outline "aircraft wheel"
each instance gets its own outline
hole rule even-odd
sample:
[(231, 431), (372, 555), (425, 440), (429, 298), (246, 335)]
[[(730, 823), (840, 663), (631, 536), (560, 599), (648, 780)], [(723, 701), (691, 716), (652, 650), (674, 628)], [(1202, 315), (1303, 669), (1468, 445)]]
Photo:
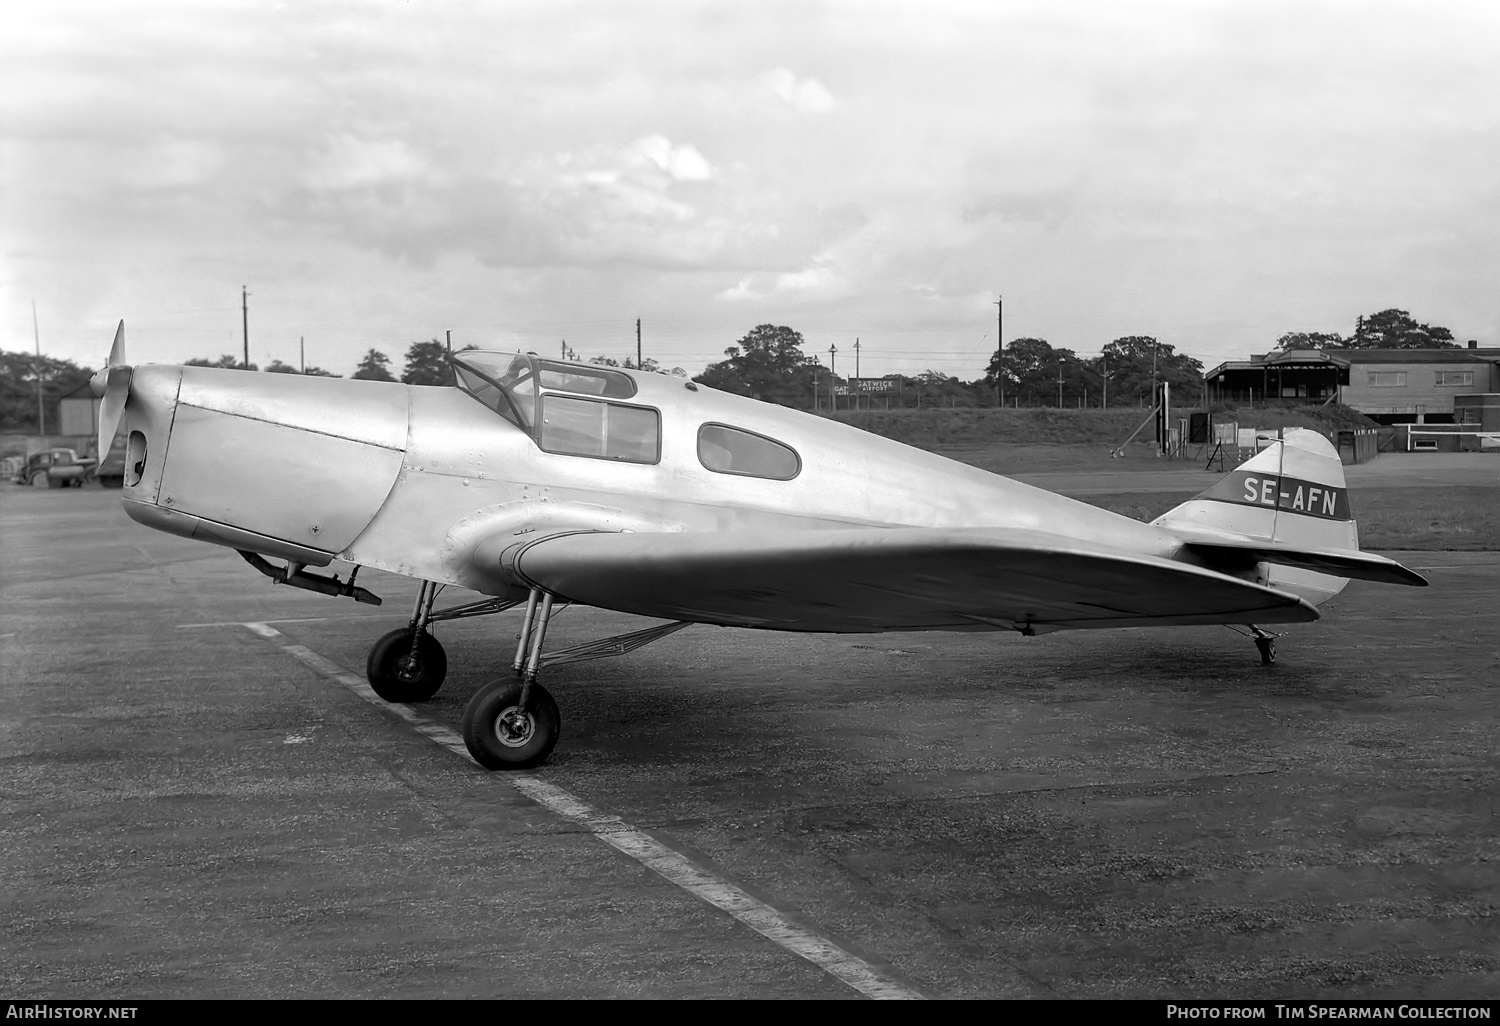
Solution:
[(117, 476), (106, 476), (98, 478), (102, 487), (116, 489), (123, 488), (123, 477)]
[(1274, 640), (1269, 638), (1256, 638), (1256, 644), (1260, 654), (1262, 663), (1267, 666), (1275, 664), (1277, 656)]
[(396, 629), (380, 638), (371, 649), (367, 661), (367, 678), (377, 695), (389, 702), (407, 703), (424, 701), (431, 698), (440, 688), (446, 675), (447, 663), (445, 650), (432, 635), (423, 630), (417, 646), (416, 657), (412, 657), (412, 628)]
[(476, 693), (467, 706), (462, 718), (462, 733), (468, 752), (484, 767), (492, 770), (529, 768), (541, 764), (556, 746), (560, 733), (560, 713), (553, 697), (539, 684), (531, 684), (527, 710), (520, 709), (521, 684), (497, 679), (487, 684)]

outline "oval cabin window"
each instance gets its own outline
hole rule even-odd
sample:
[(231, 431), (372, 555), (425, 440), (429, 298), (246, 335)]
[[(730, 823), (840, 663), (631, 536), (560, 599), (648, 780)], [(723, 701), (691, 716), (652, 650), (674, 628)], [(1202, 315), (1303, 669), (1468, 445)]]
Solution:
[(699, 429), (697, 446), (698, 456), (703, 466), (712, 472), (777, 480), (791, 480), (800, 472), (801, 463), (798, 454), (788, 446), (762, 435), (720, 424), (705, 424)]

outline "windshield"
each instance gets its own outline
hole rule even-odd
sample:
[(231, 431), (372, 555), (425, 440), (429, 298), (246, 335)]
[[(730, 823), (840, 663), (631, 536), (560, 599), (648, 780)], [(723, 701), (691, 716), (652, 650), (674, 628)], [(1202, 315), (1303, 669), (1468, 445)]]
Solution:
[(531, 359), (523, 355), (467, 351), (452, 358), (458, 386), (469, 394), (513, 424), (529, 432), (533, 423), (535, 390)]

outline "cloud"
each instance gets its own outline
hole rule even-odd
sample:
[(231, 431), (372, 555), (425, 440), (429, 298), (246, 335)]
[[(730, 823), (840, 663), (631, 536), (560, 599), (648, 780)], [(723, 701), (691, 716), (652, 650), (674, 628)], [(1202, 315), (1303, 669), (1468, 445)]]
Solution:
[(311, 166), (302, 175), (302, 183), (315, 191), (337, 191), (371, 187), (393, 182), (404, 182), (433, 177), (428, 163), (403, 140), (368, 140), (344, 135), (331, 141), (324, 150), (314, 156)]
[(773, 299), (784, 301), (824, 300), (846, 294), (848, 284), (836, 269), (831, 255), (819, 255), (811, 266), (799, 270), (774, 274), (766, 273), (744, 277), (734, 285), (715, 294), (715, 300), (729, 303)]
[(714, 169), (694, 146), (686, 144), (673, 146), (669, 139), (659, 134), (654, 134), (637, 140), (625, 151), (654, 165), (677, 181), (708, 181), (714, 177)]
[(913, 366), (935, 365), (914, 350), (994, 326), (994, 292), (1006, 293), (1006, 329), (1086, 350), (1109, 338), (1150, 329), (1197, 356), (1222, 358), (1264, 347), (1289, 328), (1343, 327), (1358, 313), (1398, 303), (1469, 338), (1498, 324), (1492, 286), (1500, 260), (1495, 166), (1500, 166), (1500, 5), (1383, 4), (1354, 19), (1343, 2), (1111, 5), (1049, 0), (982, 5), (781, 4), (773, 16), (761, 5), (610, 4), (581, 18), (574, 4), (413, 5), (406, 3), (216, 6), (165, 0), (0, 5), (0, 224), (0, 338), (31, 346), (31, 296), (58, 339), (106, 336), (115, 316), (185, 295), (209, 312), (169, 327), (183, 347), (200, 345), (205, 325), (239, 337), (238, 285), (256, 287), (265, 331), (279, 302), (292, 340), (321, 323), (347, 340), (348, 353), (318, 361), (351, 366), (379, 333), (440, 316), (576, 332), (628, 309), (677, 324), (708, 354), (739, 334), (756, 304), (791, 309), (801, 331), (910, 329)]
[(825, 86), (815, 78), (798, 79), (793, 72), (783, 67), (778, 67), (763, 74), (760, 80), (785, 102), (801, 113), (830, 113), (838, 109), (838, 102)]

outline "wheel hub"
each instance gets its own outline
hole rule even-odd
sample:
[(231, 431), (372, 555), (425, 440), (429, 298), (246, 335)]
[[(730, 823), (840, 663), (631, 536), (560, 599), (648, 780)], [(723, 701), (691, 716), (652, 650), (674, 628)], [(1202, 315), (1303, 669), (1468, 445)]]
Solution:
[(495, 721), (495, 734), (500, 743), (508, 747), (516, 748), (523, 747), (531, 740), (536, 728), (534, 716), (518, 707), (512, 706), (500, 712)]
[(418, 680), (422, 674), (422, 665), (420, 661), (407, 654), (397, 659), (394, 666), (394, 675), (405, 683), (412, 683)]

